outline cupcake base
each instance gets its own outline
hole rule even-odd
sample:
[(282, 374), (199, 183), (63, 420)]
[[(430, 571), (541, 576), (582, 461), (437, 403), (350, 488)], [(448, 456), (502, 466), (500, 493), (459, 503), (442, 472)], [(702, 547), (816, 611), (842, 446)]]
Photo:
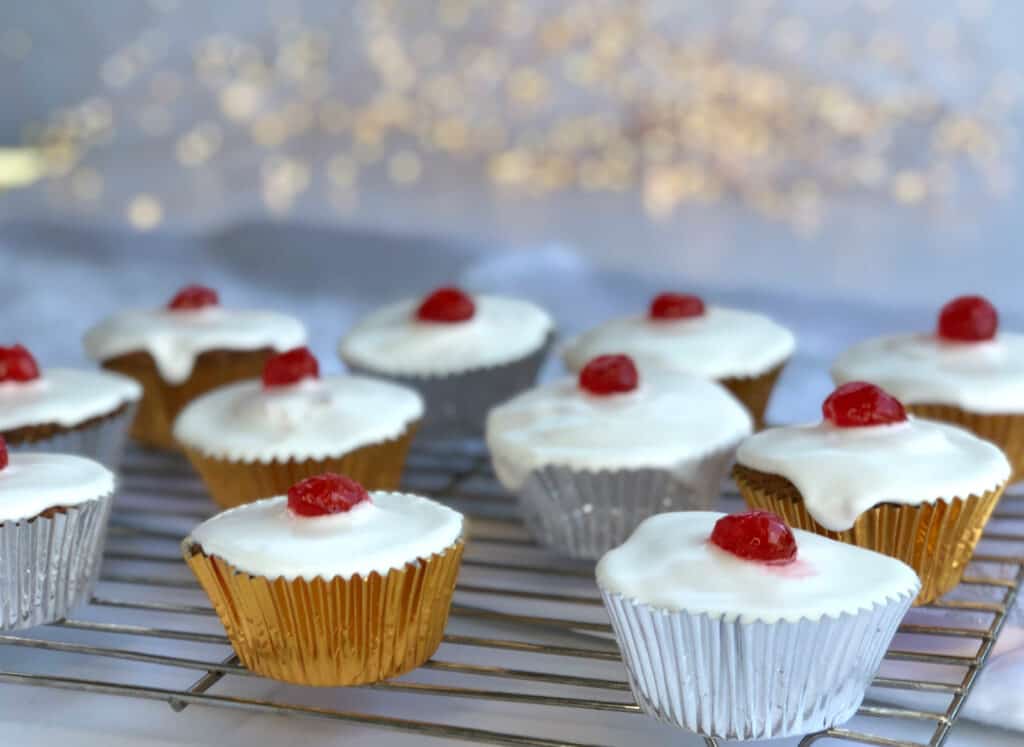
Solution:
[(426, 662), (439, 647), (447, 620), (463, 548), (461, 540), (439, 553), (406, 565), (403, 569), (362, 577), (304, 580), (271, 579), (242, 573), (219, 557), (206, 555), (196, 544), (182, 546), (186, 561), (209, 596), (242, 663), (253, 672), (285, 682), (316, 686), (343, 686), (367, 684), (402, 675)]
[(951, 405), (931, 404), (906, 404), (907, 411), (920, 418), (945, 422), (960, 426), (972, 432), (979, 437), (995, 444), (1005, 453), (1013, 469), (1011, 482), (1024, 479), (1024, 414), (987, 414), (970, 412)]
[(897, 558), (913, 568), (921, 580), (921, 589), (914, 605), (928, 604), (953, 589), (960, 581), (988, 520), (1001, 496), (1005, 485), (978, 495), (913, 505), (879, 504), (860, 515), (851, 529), (840, 532), (825, 529), (809, 514), (795, 485), (782, 476), (764, 473), (737, 464), (733, 474), (741, 494), (750, 507), (775, 512), (792, 526)]
[(455, 439), (481, 436), (483, 432), (487, 414), (491, 408), (534, 385), (541, 367), (554, 340), (554, 336), (550, 336), (540, 348), (529, 355), (509, 363), (446, 375), (426, 376), (395, 375), (365, 367), (342, 358), (350, 372), (386, 379), (406, 386), (419, 392), (425, 402), (426, 410), (419, 432), (425, 438)]
[(784, 362), (764, 373), (754, 377), (731, 377), (718, 380), (747, 408), (754, 420), (755, 428), (759, 430), (764, 427), (764, 419), (773, 389), (786, 364), (785, 360)]
[(178, 446), (172, 435), (172, 426), (175, 418), (190, 401), (216, 387), (242, 380), (260, 378), (266, 359), (275, 353), (270, 347), (256, 350), (238, 351), (225, 349), (206, 351), (197, 357), (191, 374), (187, 380), (177, 385), (165, 381), (161, 376), (152, 357), (146, 352), (135, 352), (101, 361), (102, 368), (128, 376), (138, 381), (143, 386), (143, 396), (130, 432), (133, 438), (146, 446), (167, 450), (178, 450)]
[(224, 508), (230, 508), (256, 500), (286, 493), (291, 486), (308, 477), (328, 472), (343, 474), (355, 480), (370, 490), (394, 490), (398, 488), (409, 448), (417, 428), (415, 422), (398, 438), (366, 445), (336, 457), (281, 461), (239, 461), (211, 457), (198, 450), (185, 446), (185, 453), (203, 480), (215, 503)]
[(94, 418), (71, 427), (64, 427), (54, 423), (34, 425), (10, 430), (1, 434), (13, 450), (24, 452), (63, 453), (78, 455), (98, 461), (116, 473), (119, 469), (130, 425), (135, 415), (137, 407), (135, 403), (126, 404), (109, 414)]
[(657, 513), (685, 510), (709, 510), (719, 497), (721, 482), (733, 457), (733, 450), (726, 450), (705, 457), (679, 472), (660, 469), (589, 471), (560, 466), (549, 466), (531, 472), (518, 492), (519, 506), (529, 533), (541, 544), (562, 555), (579, 558), (597, 559), (609, 550), (623, 543), (643, 520)]
[(662, 721), (705, 736), (726, 739), (769, 739), (810, 733), (840, 725), (854, 716), (911, 601), (909, 594), (851, 615), (771, 622), (731, 620), (659, 609), (601, 590), (628, 671), (631, 689), (644, 711)]
[(108, 495), (73, 506), (52, 508), (34, 518), (0, 523), (0, 632), (29, 628), (65, 618), (74, 607), (88, 599), (99, 572), (107, 524), (113, 497)]

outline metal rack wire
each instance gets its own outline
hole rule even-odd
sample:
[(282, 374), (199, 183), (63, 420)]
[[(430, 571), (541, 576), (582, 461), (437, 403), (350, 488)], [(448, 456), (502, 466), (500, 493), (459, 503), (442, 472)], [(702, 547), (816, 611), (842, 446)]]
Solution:
[[(215, 616), (205, 598), (177, 599), (198, 589), (179, 556), (178, 543), (190, 526), (216, 511), (186, 463), (177, 457), (132, 451), (127, 459), (99, 588), (86, 610), (121, 615), (133, 612), (159, 616), (159, 625), (94, 620), (83, 614), (37, 631), (0, 636), (0, 682), (167, 702), (177, 713), (198, 706), (320, 718), (492, 745), (588, 747), (581, 742), (470, 726), (247, 696), (232, 690), (231, 684), (253, 677), (233, 655), (223, 656), (228, 643), (222, 632), (200, 632), (182, 621)], [(470, 516), (469, 542), (448, 632), (439, 654), (413, 676), (371, 686), (374, 692), (505, 702), (526, 708), (573, 709), (645, 719), (632, 697), (592, 576), (592, 564), (558, 559), (533, 545), (516, 519), (514, 500), (498, 487), (479, 445), (462, 444), (417, 449), (410, 457), (406, 488), (443, 499)], [(840, 728), (805, 737), (802, 746), (826, 739), (892, 747), (938, 747), (945, 742), (998, 636), (1024, 578), (1024, 491), (1006, 495), (958, 592), (915, 613), (924, 618), (909, 618), (885, 660), (895, 666), (908, 662), (936, 669), (935, 677), (903, 676), (882, 671), (856, 723), (869, 726)], [(124, 661), (194, 673), (185, 686), (170, 687), (129, 679), (113, 664), (105, 677), (68, 677), (58, 665), (53, 671), (11, 666), (3, 652), (24, 647), (61, 655), (76, 654), (107, 662)], [(123, 642), (124, 638), (159, 641), (166, 645), (199, 645), (220, 654), (192, 657), (155, 653)], [(919, 741), (892, 737), (894, 722), (916, 722), (923, 730)], [(893, 704), (907, 695), (941, 700), (935, 708)], [(88, 643), (66, 639), (77, 630), (91, 635)], [(738, 506), (734, 492), (723, 499), (727, 509)], [(941, 609), (941, 625), (928, 619)], [(529, 603), (531, 614), (519, 611)]]

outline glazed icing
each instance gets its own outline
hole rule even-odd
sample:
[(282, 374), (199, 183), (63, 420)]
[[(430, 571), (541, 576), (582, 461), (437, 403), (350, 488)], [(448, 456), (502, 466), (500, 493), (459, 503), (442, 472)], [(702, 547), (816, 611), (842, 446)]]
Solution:
[(771, 429), (756, 434), (742, 443), (737, 452), (737, 463), (755, 470), (783, 476), (797, 487), (808, 512), (823, 527), (836, 531), (850, 529), (861, 514), (879, 503), (912, 505), (980, 494), (1006, 483), (1012, 470), (1004, 454), (995, 446), (962, 429), (942, 423), (912, 418), (893, 425), (840, 428), (828, 422)]
[(228, 510), (199, 525), (185, 541), (186, 547), (196, 543), (206, 555), (218, 556), (239, 570), (253, 575), (286, 580), (362, 576), (375, 572), (383, 574), (451, 547), (462, 536), (463, 518), (461, 514), (441, 504), (422, 497), (402, 493), (371, 491), (371, 501), (360, 503), (347, 512), (314, 517), (295, 516), (288, 509), (286, 496), (273, 497)]
[(74, 506), (112, 494), (115, 486), (114, 474), (94, 461), (76, 456), (58, 454), (10, 452), (8, 466), (0, 471), (0, 522), (33, 518), (49, 508)]
[(659, 370), (642, 371), (638, 388), (629, 393), (598, 397), (580, 389), (575, 378), (566, 378), (525, 392), (489, 412), (486, 427), (486, 438), (498, 477), (507, 488), (518, 489), (531, 471), (550, 464), (590, 470), (639, 468), (666, 468), (682, 472), (693, 467), (693, 460), (720, 450), (734, 447), (753, 430), (749, 413), (722, 386), (710, 380)]
[(423, 416), (423, 401), (415, 391), (399, 385), (362, 376), (336, 376), (322, 379), (306, 379), (294, 385), (266, 388), (258, 380), (244, 381), (218, 388), (190, 402), (174, 423), (174, 437), (184, 444), (215, 458), (246, 461), (285, 461), (291, 458), (322, 458), (340, 455), (362, 446), (395, 438), (403, 434), (412, 423)]
[(601, 354), (620, 353), (631, 356), (640, 368), (659, 367), (715, 379), (758, 376), (784, 362), (795, 350), (795, 339), (792, 333), (767, 317), (757, 313), (717, 306), (708, 306), (702, 316), (671, 320), (652, 320), (645, 316), (633, 316), (609, 321), (571, 340), (562, 351), (565, 364), (571, 371), (579, 371), (591, 359)]
[(27, 426), (55, 423), (64, 427), (72, 427), (94, 418), (110, 414), (129, 402), (137, 402), (142, 396), (141, 386), (133, 379), (110, 372), (66, 369), (45, 369), (41, 378), (26, 382), (0, 382), (0, 431), (7, 431)]
[(442, 375), (504, 364), (525, 357), (541, 348), (554, 328), (553, 321), (546, 311), (526, 300), (490, 295), (474, 295), (476, 314), (466, 322), (446, 323), (426, 322), (416, 319), (415, 312), (421, 299), (404, 300), (377, 310), (359, 322), (340, 342), (339, 353), (347, 364), (394, 375)]
[(106, 319), (86, 332), (84, 343), (87, 353), (96, 360), (100, 361), (135, 352), (146, 352), (151, 355), (162, 378), (171, 384), (181, 384), (190, 376), (197, 357), (204, 352), (220, 349), (239, 350), (254, 350), (266, 347), (281, 351), (303, 345), (307, 339), (303, 325), (295, 318), (274, 312), (207, 307), (202, 309), (173, 311), (165, 309), (127, 310)]
[(595, 569), (600, 588), (657, 608), (711, 616), (729, 621), (772, 623), (853, 614), (901, 598), (917, 596), (920, 584), (914, 570), (900, 561), (881, 554), (804, 531), (793, 529), (798, 548), (796, 561), (778, 566), (745, 560), (715, 546), (709, 540), (715, 522), (725, 514), (713, 512), (678, 512), (659, 514), (645, 520), (623, 545), (606, 553)]
[(881, 386), (906, 404), (946, 404), (981, 413), (1024, 413), (1024, 335), (1000, 331), (994, 340), (982, 342), (949, 342), (930, 334), (915, 334), (881, 337), (862, 342), (845, 351), (834, 364), (831, 374), (838, 383), (862, 379)]

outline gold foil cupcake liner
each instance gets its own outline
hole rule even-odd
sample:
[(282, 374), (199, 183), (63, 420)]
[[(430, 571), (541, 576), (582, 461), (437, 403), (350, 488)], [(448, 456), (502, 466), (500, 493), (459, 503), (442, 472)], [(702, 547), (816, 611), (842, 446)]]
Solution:
[(143, 388), (143, 394), (135, 420), (132, 425), (131, 436), (144, 445), (165, 450), (179, 450), (178, 445), (172, 435), (173, 422), (182, 409), (195, 398), (217, 387), (242, 380), (260, 378), (266, 359), (275, 352), (269, 348), (255, 350), (218, 350), (206, 351), (197, 357), (189, 378), (177, 385), (164, 381), (152, 357), (147, 352), (135, 352), (102, 361), (103, 368), (129, 376), (139, 382)]
[(366, 445), (338, 456), (320, 459), (257, 461), (245, 461), (216, 458), (185, 445), (185, 452), (207, 487), (215, 503), (224, 508), (230, 508), (260, 499), (284, 494), (294, 484), (308, 477), (328, 472), (340, 473), (355, 480), (370, 490), (394, 490), (398, 488), (411, 442), (418, 424), (413, 423), (397, 438)]
[(719, 383), (728, 389), (747, 409), (754, 420), (755, 428), (759, 430), (763, 428), (765, 415), (775, 385), (785, 366), (787, 361), (783, 362), (761, 375), (750, 377), (733, 377), (720, 379)]
[(241, 662), (251, 671), (284, 682), (316, 686), (346, 686), (372, 683), (407, 673), (429, 660), (442, 641), (464, 546), (461, 539), (443, 551), (381, 575), (375, 572), (363, 577), (304, 580), (272, 579), (243, 573), (217, 556), (209, 556), (187, 539), (183, 545), (185, 559), (209, 597)]
[(972, 432), (979, 437), (995, 444), (1005, 453), (1013, 468), (1013, 475), (1011, 482), (1024, 478), (1024, 414), (990, 414), (970, 412), (955, 406), (936, 404), (907, 404), (906, 409), (915, 416), (926, 419), (945, 422), (960, 426)]
[[(825, 529), (812, 518), (793, 486), (789, 484), (789, 490), (774, 490), (745, 475), (742, 467), (733, 472), (740, 492), (747, 504), (753, 508), (771, 511), (784, 518), (791, 526), (881, 553), (899, 559), (914, 569), (921, 581), (921, 590), (914, 602), (916, 606), (930, 603), (950, 591), (959, 584), (987, 522), (1003, 492), (1005, 485), (978, 495), (913, 505), (879, 504), (860, 515), (851, 529), (839, 532)], [(768, 476), (772, 482), (783, 480), (777, 476)]]

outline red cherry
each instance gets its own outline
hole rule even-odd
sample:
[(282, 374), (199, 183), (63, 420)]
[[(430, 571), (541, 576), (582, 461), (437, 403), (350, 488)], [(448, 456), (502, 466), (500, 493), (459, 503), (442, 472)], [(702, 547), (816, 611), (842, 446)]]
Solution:
[(27, 382), (39, 378), (40, 374), (37, 363), (31, 353), (21, 343), (8, 347), (0, 346), (0, 381)]
[(172, 310), (194, 310), (219, 305), (219, 298), (216, 290), (200, 285), (189, 285), (179, 290), (169, 303), (168, 308)]
[(288, 507), (293, 514), (308, 517), (347, 512), (363, 501), (371, 501), (370, 495), (362, 485), (347, 477), (333, 473), (325, 473), (320, 475), (309, 477), (293, 485), (288, 491)]
[(9, 460), (7, 446), (5, 439), (0, 435), (0, 471), (6, 468), (8, 464)]
[(696, 295), (667, 292), (658, 295), (652, 300), (649, 310), (649, 318), (656, 320), (669, 320), (689, 318), (704, 315), (705, 307), (703, 300)]
[(907, 414), (901, 402), (876, 385), (864, 382), (849, 382), (837, 388), (822, 404), (823, 417), (839, 427), (854, 427), (884, 425), (907, 421)]
[(988, 300), (981, 296), (959, 296), (945, 305), (940, 312), (937, 332), (939, 337), (948, 340), (967, 342), (973, 342), (990, 340), (995, 336), (998, 326), (998, 312)]
[(601, 355), (589, 361), (579, 374), (579, 387), (592, 394), (600, 396), (629, 392), (637, 388), (639, 378), (637, 369), (632, 359), (627, 355)]
[(712, 543), (724, 550), (741, 558), (776, 565), (787, 564), (795, 560), (797, 553), (796, 540), (791, 530), (782, 518), (773, 513), (766, 511), (755, 510), (742, 513), (724, 516), (716, 522), (710, 538)]
[(472, 318), (475, 313), (475, 305), (473, 299), (457, 287), (443, 287), (435, 290), (422, 301), (416, 312), (416, 317), (422, 321), (446, 323), (462, 322)]
[(265, 363), (262, 378), (264, 387), (269, 388), (292, 385), (306, 378), (319, 378), (319, 368), (317, 360), (308, 347), (298, 347), (270, 357)]

